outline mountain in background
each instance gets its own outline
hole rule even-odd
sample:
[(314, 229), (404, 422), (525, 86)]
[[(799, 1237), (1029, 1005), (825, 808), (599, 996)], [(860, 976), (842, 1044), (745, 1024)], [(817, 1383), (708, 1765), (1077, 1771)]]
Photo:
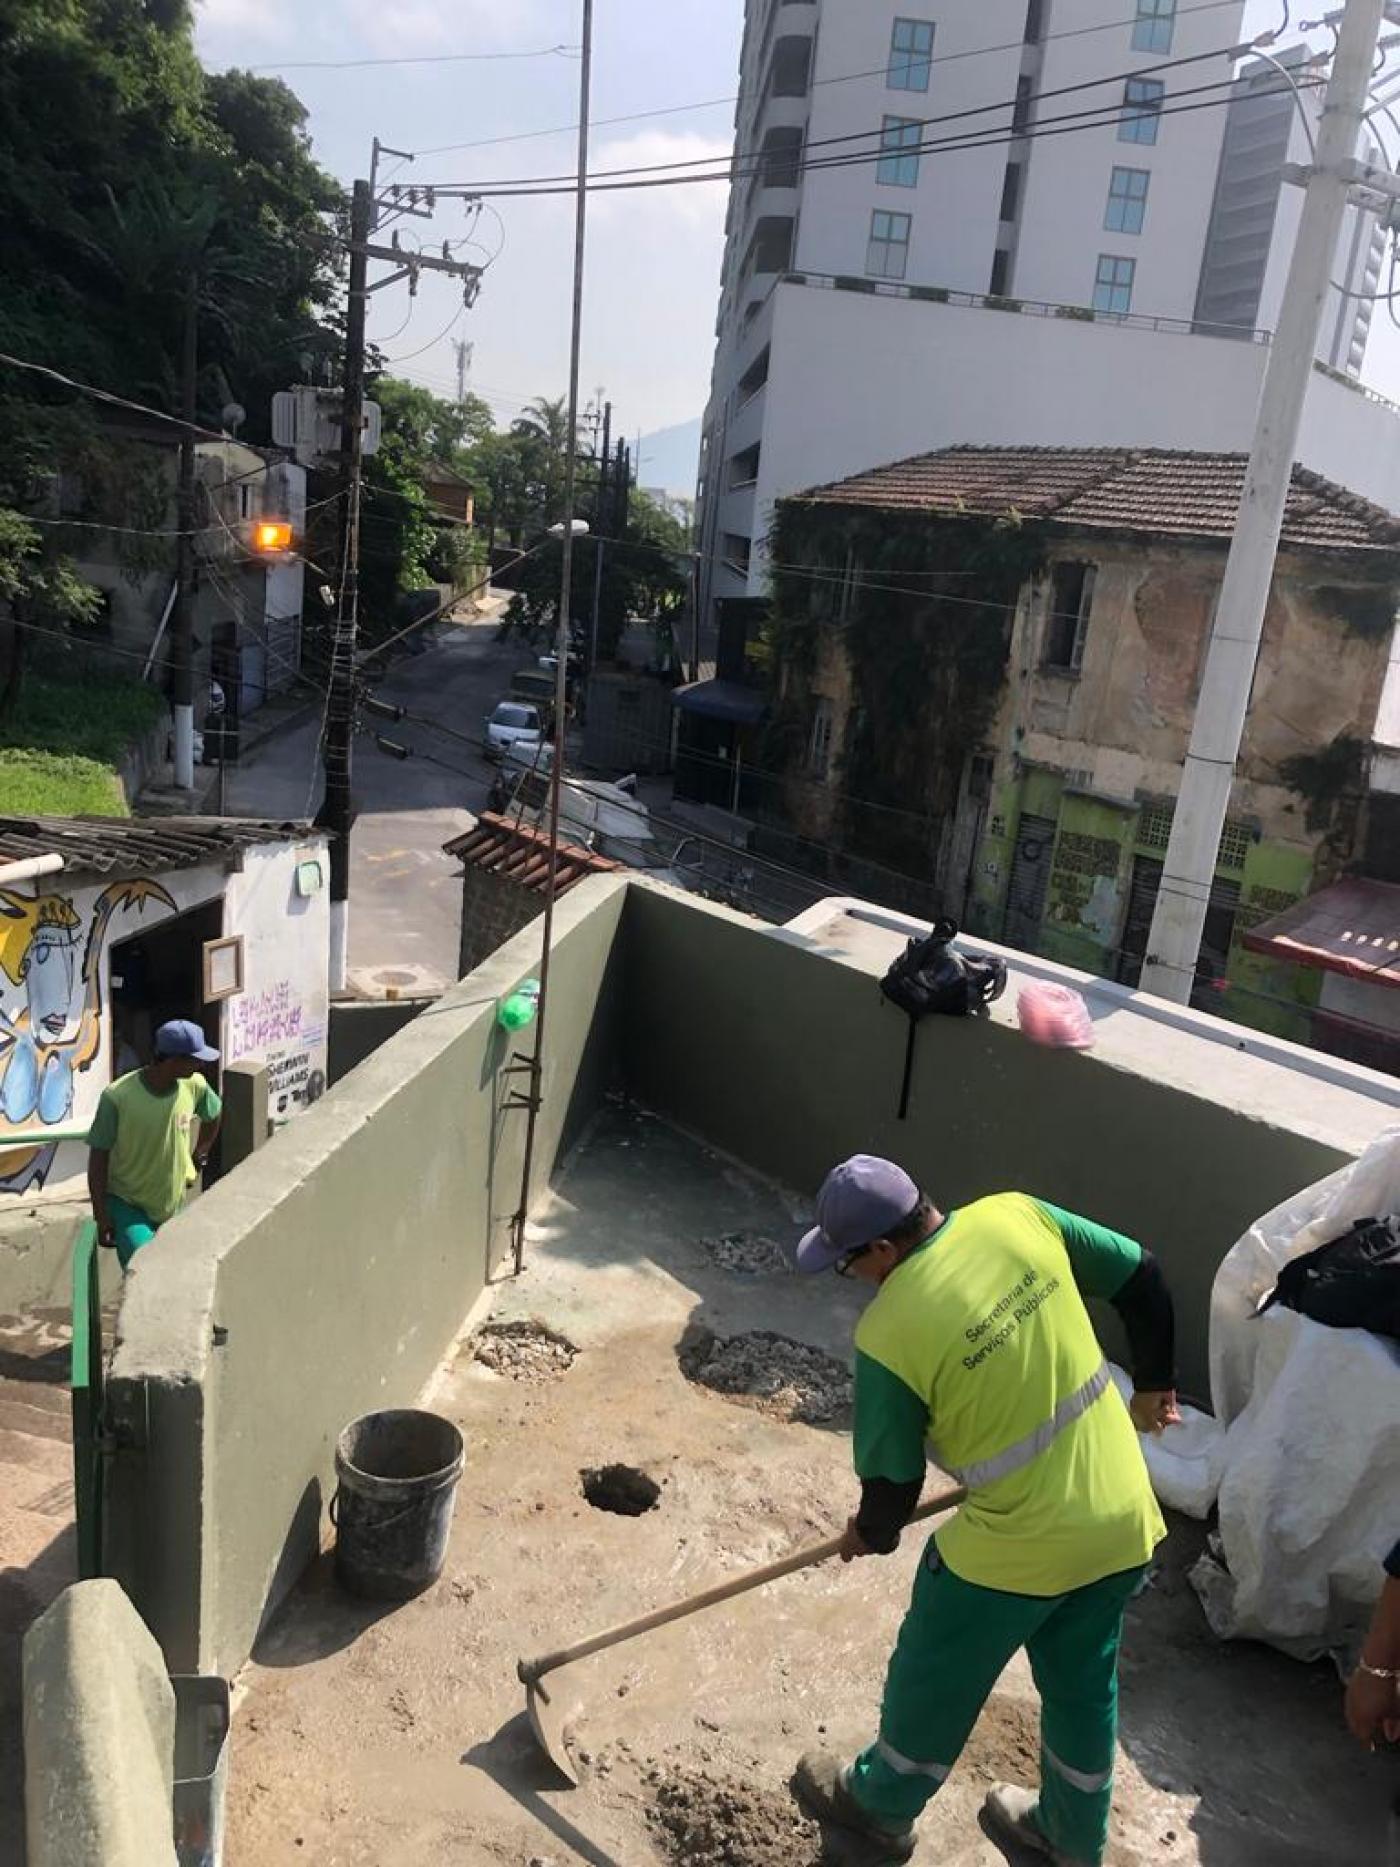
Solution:
[(693, 499), (696, 485), (701, 429), (701, 420), (698, 418), (642, 436), (640, 443), (640, 456), (637, 467), (637, 482), (641, 487), (661, 489), (674, 496)]

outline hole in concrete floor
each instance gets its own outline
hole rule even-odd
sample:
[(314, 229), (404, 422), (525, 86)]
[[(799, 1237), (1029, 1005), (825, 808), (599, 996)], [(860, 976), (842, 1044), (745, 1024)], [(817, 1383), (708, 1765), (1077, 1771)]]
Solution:
[(472, 1357), (497, 1373), (518, 1381), (538, 1383), (555, 1378), (569, 1368), (578, 1353), (577, 1347), (567, 1338), (538, 1319), (486, 1324), (472, 1341)]
[(687, 1378), (741, 1404), (752, 1406), (786, 1420), (817, 1424), (832, 1421), (848, 1413), (852, 1403), (852, 1381), (848, 1366), (819, 1348), (764, 1330), (723, 1338), (695, 1325), (687, 1329), (677, 1350), (680, 1369)]
[(643, 1471), (623, 1464), (614, 1464), (581, 1472), (582, 1489), (587, 1502), (596, 1509), (626, 1516), (639, 1516), (656, 1507), (660, 1499), (660, 1486)]
[(718, 1269), (742, 1276), (780, 1275), (790, 1273), (793, 1267), (781, 1244), (770, 1236), (752, 1232), (732, 1232), (702, 1239), (702, 1248)]

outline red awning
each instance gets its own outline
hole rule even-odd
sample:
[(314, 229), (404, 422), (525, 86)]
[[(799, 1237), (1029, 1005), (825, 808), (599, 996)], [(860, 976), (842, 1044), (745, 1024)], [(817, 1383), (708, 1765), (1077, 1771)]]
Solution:
[(1348, 876), (1244, 933), (1244, 945), (1251, 951), (1379, 984), (1400, 987), (1400, 886)]

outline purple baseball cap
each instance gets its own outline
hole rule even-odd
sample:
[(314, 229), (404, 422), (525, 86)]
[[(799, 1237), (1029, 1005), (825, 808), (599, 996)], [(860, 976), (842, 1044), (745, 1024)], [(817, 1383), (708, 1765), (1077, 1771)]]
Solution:
[(797, 1248), (796, 1267), (802, 1274), (817, 1274), (833, 1268), (843, 1255), (869, 1244), (912, 1216), (921, 1198), (919, 1187), (899, 1165), (880, 1157), (856, 1154), (829, 1172), (815, 1200), (817, 1224), (803, 1236)]
[(211, 1063), (219, 1060), (219, 1051), (208, 1045), (204, 1031), (198, 1024), (188, 1020), (171, 1020), (161, 1025), (155, 1033), (154, 1045), (156, 1056), (160, 1058), (189, 1057), (201, 1062)]

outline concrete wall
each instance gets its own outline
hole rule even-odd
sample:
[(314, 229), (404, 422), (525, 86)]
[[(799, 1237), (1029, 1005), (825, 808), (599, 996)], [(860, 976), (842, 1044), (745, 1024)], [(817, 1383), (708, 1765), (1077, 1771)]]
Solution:
[(171, 1823), (176, 1704), (159, 1648), (116, 1583), (100, 1578), (67, 1588), (26, 1633), (23, 1650), (25, 1806), (28, 1867), (176, 1867)]
[(461, 935), (459, 954), (459, 975), (465, 976), (491, 956), (503, 944), (541, 915), (543, 908), (542, 898), (535, 890), (518, 885), (505, 876), (468, 865), (464, 871)]
[[(237, 1173), (172, 1222), (138, 1260), (127, 1282), (109, 1391), (110, 1412), (122, 1445), (110, 1468), (106, 1560), (160, 1641), (172, 1670), (232, 1674), (248, 1655), (261, 1622), (314, 1553), (333, 1481), (333, 1442), (347, 1422), (374, 1408), (412, 1403), (450, 1344), (505, 1247), (518, 1196), (524, 1115), (503, 1105), (522, 1079), (502, 1074), (516, 1047), (495, 1024), (496, 1003), (539, 965), (538, 938), (527, 931), (385, 1045)], [(543, 1189), (557, 1154), (595, 1104), (612, 1075), (610, 963), (626, 890), (622, 882), (597, 877), (572, 890), (558, 908), (543, 1111), (540, 1117), (533, 1188)]]
[(344, 999), (332, 1003), (329, 1012), (328, 1076), (330, 1085), (334, 1086), (399, 1031), (437, 1001), (433, 998), (409, 998), (392, 1000), (366, 1001)]
[(859, 1149), (898, 1157), (947, 1206), (1010, 1187), (1033, 1192), (1137, 1236), (1162, 1256), (1179, 1305), (1182, 1377), (1188, 1389), (1205, 1394), (1208, 1291), (1220, 1259), (1248, 1224), (1284, 1196), (1334, 1168), (1396, 1119), (1396, 1108), (1368, 1093), (1381, 1079), (1336, 1065), (1342, 1088), (1315, 1073), (1323, 1061), (1286, 1045), (1246, 1052), (1232, 1028), (1208, 1017), (1158, 1008), (1168, 1022), (1141, 1015), (1123, 990), (1042, 965), (1036, 971), (1079, 981), (1094, 1005), (1099, 1040), (1092, 1054), (1049, 1051), (1028, 1044), (1014, 1026), (1015, 983), (987, 1020), (930, 1019), (919, 1035), (909, 1120), (895, 1120), (906, 1032), (903, 1018), (880, 1000), (876, 982), (908, 936), (898, 922), (807, 934), (759, 929), (735, 913), (645, 884), (632, 885), (624, 930), (623, 1052), (627, 1087), (645, 1104), (809, 1196), (833, 1163)]

